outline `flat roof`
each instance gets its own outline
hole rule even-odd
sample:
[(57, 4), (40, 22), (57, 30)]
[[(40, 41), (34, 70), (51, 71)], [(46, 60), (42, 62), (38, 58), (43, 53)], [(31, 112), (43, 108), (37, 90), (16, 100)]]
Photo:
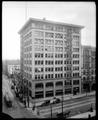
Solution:
[(96, 49), (96, 47), (95, 46), (87, 45), (81, 45), (82, 48), (91, 49)]
[(20, 34), (26, 26), (30, 23), (35, 22), (39, 22), (48, 23), (56, 25), (63, 25), (71, 27), (77, 27), (81, 29), (85, 27), (81, 25), (70, 24), (62, 22), (50, 21), (51, 20), (41, 19), (33, 18), (29, 18), (29, 19), (23, 26), (19, 31), (18, 33)]

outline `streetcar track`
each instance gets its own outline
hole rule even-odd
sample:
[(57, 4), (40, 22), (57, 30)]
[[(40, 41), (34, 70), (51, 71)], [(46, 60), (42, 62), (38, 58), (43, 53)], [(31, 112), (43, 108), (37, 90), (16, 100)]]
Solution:
[[(72, 106), (75, 106), (80, 104), (87, 103), (91, 102), (92, 104), (93, 99), (92, 101), (90, 100), (86, 100), (88, 101), (84, 101), (71, 104), (67, 105), (63, 105), (63, 108), (66, 108), (64, 107), (68, 108)], [(50, 110), (50, 106), (48, 109), (41, 109), (40, 111), (41, 113), (46, 112), (48, 112)], [(61, 106), (57, 106), (59, 107), (52, 107), (53, 110), (60, 109), (61, 109)]]
[[(65, 108), (67, 107), (63, 107), (64, 112), (65, 110), (69, 110), (72, 109), (70, 110), (74, 109), (85, 106), (86, 105), (91, 105), (92, 102), (88, 102), (90, 103), (79, 104), (72, 106)], [(51, 111), (48, 109), (48, 111), (42, 111), (44, 112), (40, 111), (40, 114), (45, 115), (49, 115)], [(52, 112), (53, 114), (58, 112), (58, 108), (54, 109), (53, 110)], [(60, 110), (61, 112), (61, 109)]]

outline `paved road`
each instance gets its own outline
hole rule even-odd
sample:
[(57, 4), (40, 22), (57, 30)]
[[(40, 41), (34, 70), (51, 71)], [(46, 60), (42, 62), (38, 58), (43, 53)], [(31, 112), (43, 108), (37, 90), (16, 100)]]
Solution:
[[(87, 111), (90, 107), (92, 103), (94, 109), (95, 105), (95, 98), (94, 97), (96, 96), (88, 96), (86, 97), (80, 98), (71, 100), (65, 101), (63, 106), (63, 110), (67, 112), (67, 111), (71, 110), (72, 113), (70, 114), (76, 114), (76, 112), (80, 111), (84, 112), (82, 111)], [(51, 113), (51, 109), (50, 106), (45, 107), (39, 108), (40, 110), (40, 114), (42, 114), (47, 117), (49, 117)], [(56, 105), (52, 105), (52, 112), (54, 115), (53, 116), (55, 116), (56, 113), (57, 115), (58, 111), (59, 113), (62, 112), (61, 109), (62, 111), (61, 104), (61, 103)]]
[(70, 117), (71, 118), (82, 118), (80, 117), (84, 118), (88, 118), (89, 115), (91, 115), (91, 117), (97, 116), (96, 115), (96, 111), (94, 109), (93, 112), (87, 112), (80, 114)]
[(5, 90), (1, 92), (3, 92), (3, 96), (4, 95), (6, 91), (10, 94), (12, 94), (13, 98), (13, 107), (11, 108), (7, 108), (4, 102), (4, 98), (3, 100), (2, 103), (3, 101), (2, 106), (2, 112), (7, 114), (14, 118), (35, 118), (37, 117), (33, 115), (32, 112), (29, 111), (25, 108), (24, 107), (17, 99), (13, 93), (10, 88), (9, 82), (6, 76), (1, 77), (3, 78), (3, 90)]
[[(4, 103), (3, 104), (3, 112), (8, 114), (14, 118), (33, 118), (37, 117), (33, 115), (32, 112), (33, 111), (29, 111), (23, 107), (14, 95), (10, 88), (10, 86), (8, 80), (4, 75), (3, 77), (3, 94), (5, 93), (4, 91), (9, 91), (10, 94), (12, 94), (14, 103), (14, 107), (9, 109), (7, 108), (6, 107)], [(84, 111), (88, 109), (93, 101), (95, 104), (95, 95), (90, 95), (92, 96), (87, 96), (79, 98), (73, 99), (68, 100), (64, 101), (64, 111), (67, 111), (71, 109), (72, 113), (73, 114), (77, 114), (73, 112), (75, 111), (78, 111), (79, 112), (81, 108), (81, 111)], [(50, 106), (46, 106), (48, 107), (43, 107), (39, 108), (40, 110), (40, 114), (42, 114), (46, 116), (44, 117), (50, 117), (51, 109), (50, 111)], [(61, 112), (61, 103), (53, 105), (52, 106), (52, 110), (54, 114), (53, 113), (53, 117), (56, 117), (56, 113), (59, 112)], [(95, 106), (94, 103), (93, 106)]]

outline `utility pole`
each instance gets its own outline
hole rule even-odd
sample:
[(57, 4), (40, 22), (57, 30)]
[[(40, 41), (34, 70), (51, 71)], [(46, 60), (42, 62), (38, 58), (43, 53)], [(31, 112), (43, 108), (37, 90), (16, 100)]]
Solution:
[(27, 82), (27, 96), (28, 108), (29, 106), (29, 92), (28, 81)]
[(62, 118), (63, 116), (63, 90), (62, 92)]
[(50, 102), (51, 112), (51, 119), (52, 117), (52, 104)]

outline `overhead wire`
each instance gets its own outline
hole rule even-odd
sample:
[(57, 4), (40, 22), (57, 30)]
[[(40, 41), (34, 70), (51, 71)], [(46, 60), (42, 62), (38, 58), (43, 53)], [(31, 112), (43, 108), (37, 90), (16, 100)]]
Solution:
[(25, 22), (27, 19), (27, 2), (25, 2)]

